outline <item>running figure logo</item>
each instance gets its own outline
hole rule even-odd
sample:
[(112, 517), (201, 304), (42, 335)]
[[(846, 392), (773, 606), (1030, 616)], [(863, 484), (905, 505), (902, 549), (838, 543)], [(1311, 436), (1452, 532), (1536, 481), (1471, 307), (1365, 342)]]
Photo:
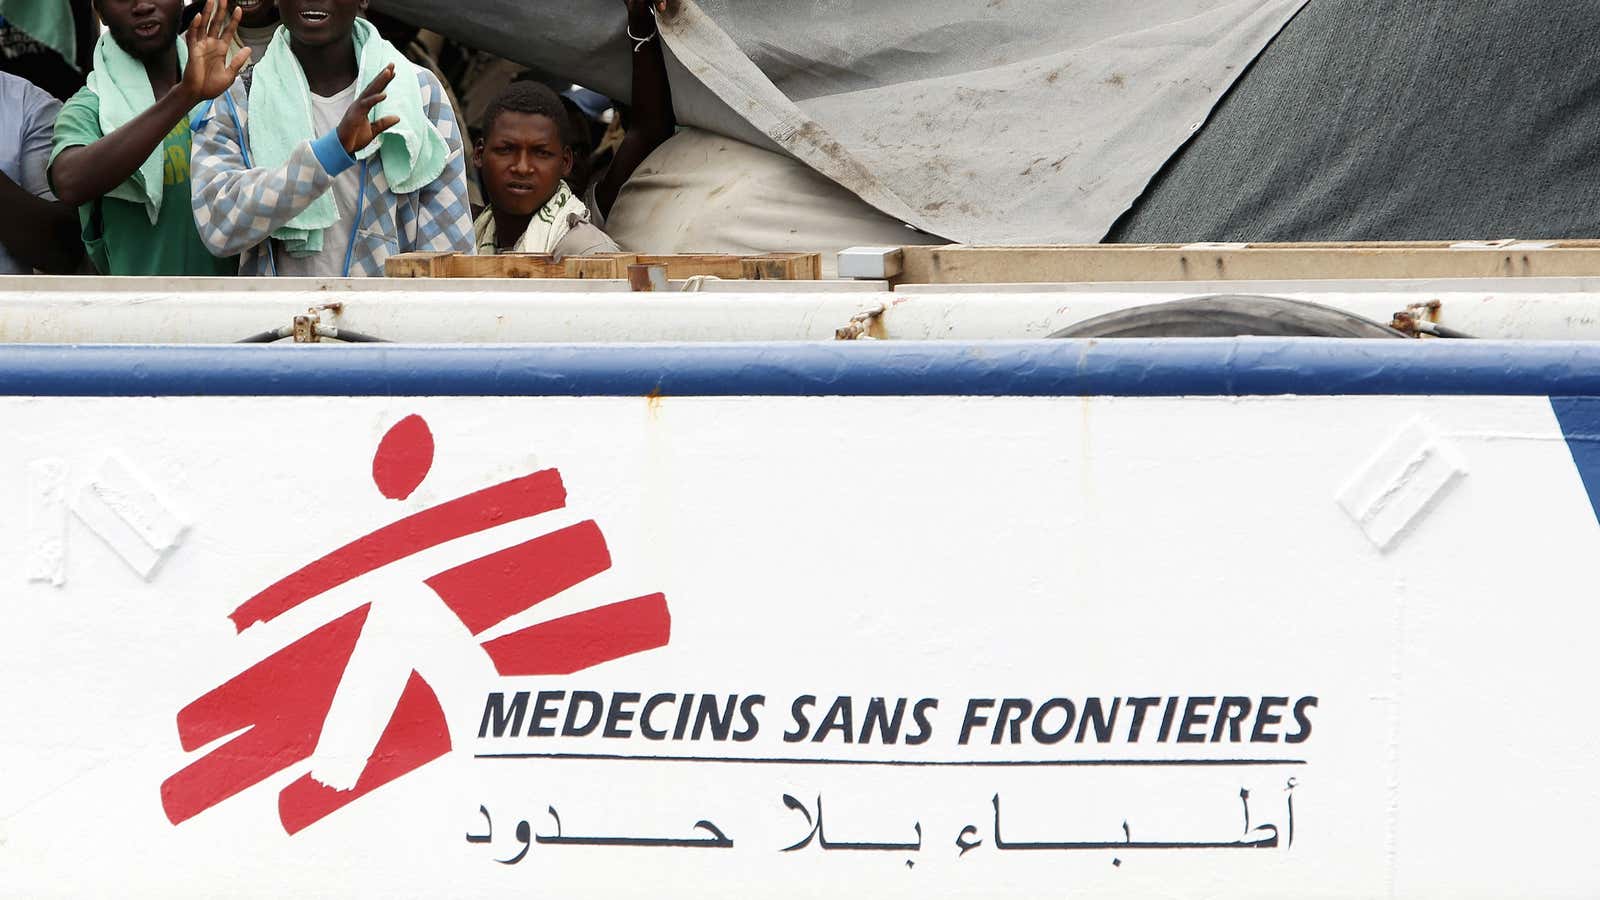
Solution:
[[(313, 756), (372, 607), (370, 602), (316, 629), (189, 704), (176, 716), (181, 745), (189, 753), (231, 734), (238, 735), (165, 780), (161, 793), (166, 816), (176, 825)], [(270, 621), (343, 584), (446, 542), (566, 507), (566, 492), (559, 471), (551, 469), (516, 478), (417, 512), (368, 534), (308, 564), (247, 600), (229, 615), (239, 631)], [(441, 572), (424, 582), (474, 637), (611, 567), (609, 552), (597, 523), (587, 520)], [(666, 645), (670, 637), (670, 616), (665, 597), (658, 592), (526, 627), (480, 644), (501, 676), (562, 675)], [(279, 818), (291, 835), (381, 787), (445, 755), (453, 746), (445, 715), (433, 687), (413, 668), (391, 715), (351, 790), (337, 790), (305, 774), (279, 793)], [(420, 485), (433, 465), (434, 440), (426, 421), (414, 414), (395, 425), (382, 440), (373, 461), (373, 480), (384, 497), (403, 501)]]

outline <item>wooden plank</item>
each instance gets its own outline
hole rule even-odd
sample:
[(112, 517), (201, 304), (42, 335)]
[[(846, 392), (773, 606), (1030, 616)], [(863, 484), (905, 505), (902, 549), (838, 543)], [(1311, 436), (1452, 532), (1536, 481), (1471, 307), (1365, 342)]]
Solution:
[(452, 259), (457, 254), (450, 252), (415, 252), (393, 256), (385, 261), (385, 276), (393, 278), (424, 278), (449, 277)]
[[(1481, 246), (1494, 245), (1514, 246), (1527, 245), (1548, 245), (1548, 249), (1575, 249), (1600, 248), (1600, 240), (1590, 239), (1549, 240), (1533, 239), (1478, 240), (1473, 239), (1448, 241), (1398, 241), (1249, 243), (1242, 246), (1255, 250), (1300, 249), (1409, 249), (1476, 249)], [(1119, 245), (1099, 245), (1106, 248)], [(1194, 245), (1166, 245), (1184, 247)], [(1142, 245), (1128, 245), (1136, 248)]]
[(1600, 244), (1573, 242), (1576, 246), (1536, 247), (1530, 241), (1504, 247), (1465, 247), (1448, 243), (1414, 246), (1387, 244), (1356, 246), (1324, 245), (1265, 245), (1226, 247), (1112, 245), (1044, 248), (947, 246), (903, 248), (903, 271), (896, 284), (996, 284), (1251, 280), (1478, 278), (1549, 276), (1600, 276)]
[(566, 267), (553, 261), (552, 257), (546, 254), (501, 254), (493, 256), (458, 256), (453, 258), (449, 277), (460, 278), (560, 278), (566, 276)]
[(597, 255), (589, 257), (569, 257), (564, 262), (564, 277), (578, 279), (627, 279), (630, 266), (636, 265), (638, 257), (634, 254), (615, 253)]
[(636, 265), (665, 268), (668, 279), (681, 280), (697, 276), (710, 276), (730, 280), (743, 278), (742, 257), (728, 254), (686, 254), (654, 255), (642, 254), (637, 256)]
[(818, 252), (805, 253), (806, 258), (809, 262), (809, 271), (803, 276), (804, 280), (821, 280), (823, 276), (823, 267), (822, 254)]
[(742, 259), (742, 277), (748, 280), (818, 280), (820, 276), (820, 253), (772, 253)]
[(503, 254), (492, 256), (476, 256), (447, 253), (415, 253), (398, 255), (387, 261), (385, 273), (392, 277), (522, 278), (627, 279), (630, 266), (640, 265), (664, 269), (669, 279), (681, 280), (697, 276), (711, 276), (727, 280), (746, 279), (771, 280), (818, 280), (821, 276), (821, 257), (819, 253), (779, 253), (748, 257), (726, 254), (643, 255), (628, 253), (603, 254), (587, 257), (571, 257), (558, 264), (547, 254)]

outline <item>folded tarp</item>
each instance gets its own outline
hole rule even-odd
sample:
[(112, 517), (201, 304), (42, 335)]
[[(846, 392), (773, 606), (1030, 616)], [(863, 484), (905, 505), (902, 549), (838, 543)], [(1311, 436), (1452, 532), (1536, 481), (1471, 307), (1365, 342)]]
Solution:
[[(971, 244), (1098, 242), (1168, 161), (1200, 129), (1220, 99), (1306, 0), (826, 0), (798, 4), (784, 0), (679, 0), (661, 27), (674, 61), (673, 88), (681, 122), (761, 146), (779, 148), (887, 214), (943, 238)], [(631, 45), (623, 35), (625, 16), (621, 0), (580, 0), (556, 5), (510, 0), (383, 0), (375, 5), (462, 41), (626, 100)]]

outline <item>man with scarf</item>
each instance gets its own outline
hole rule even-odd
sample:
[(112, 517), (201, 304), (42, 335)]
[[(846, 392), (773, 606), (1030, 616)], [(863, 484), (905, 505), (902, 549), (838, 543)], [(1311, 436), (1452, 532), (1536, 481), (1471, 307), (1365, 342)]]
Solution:
[(263, 58), (240, 80), (195, 116), (193, 211), (201, 237), (216, 255), (240, 254), (240, 271), (250, 275), (377, 276), (391, 255), (416, 251), (472, 252), (473, 244), (461, 134), (441, 83), (433, 74), (409, 62), (361, 17), (366, 0), (278, 0), (282, 24)]
[[(228, 57), (240, 14), (227, 15), (221, 0), (210, 0), (181, 43), (177, 39), (181, 0), (96, 0), (95, 6), (108, 29), (94, 48), (94, 67), (86, 86), (66, 103), (56, 123), (49, 178), (59, 201), (78, 209), (84, 243), (97, 269), (106, 275), (232, 275), (236, 262), (215, 257), (200, 241), (190, 209), (190, 113), (195, 106), (222, 93), (249, 59), (247, 50)], [(204, 45), (221, 42), (222, 52), (201, 49)]]
[(588, 201), (575, 195), (567, 181), (575, 165), (571, 136), (575, 127), (559, 97), (544, 84), (513, 82), (490, 106), (484, 116), (483, 135), (475, 147), (476, 162), (488, 207), (475, 224), (479, 255), (513, 252), (549, 253), (556, 259), (617, 251), (618, 247), (594, 222), (603, 222), (623, 186), (642, 162), (675, 132), (676, 123), (664, 57), (653, 10), (666, 10), (666, 0), (626, 0), (628, 15), (627, 33), (633, 46), (633, 121), (606, 172), (590, 186)]
[(570, 120), (560, 98), (546, 84), (522, 80), (509, 85), (485, 111), (483, 136), (476, 145), (476, 161), (488, 207), (474, 225), (478, 255), (512, 252), (550, 254), (558, 261), (566, 257), (618, 252), (618, 246), (591, 222), (591, 211), (566, 183), (575, 162)]

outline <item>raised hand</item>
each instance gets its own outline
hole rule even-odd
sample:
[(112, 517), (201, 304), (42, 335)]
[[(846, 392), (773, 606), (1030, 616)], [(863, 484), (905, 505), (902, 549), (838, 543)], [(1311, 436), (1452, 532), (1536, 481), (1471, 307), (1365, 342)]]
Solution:
[(399, 116), (387, 116), (374, 122), (370, 118), (373, 109), (387, 97), (385, 90), (395, 77), (395, 69), (392, 63), (375, 77), (346, 111), (337, 129), (339, 138), (345, 150), (352, 156), (369, 145), (383, 133), (399, 123)]
[(661, 14), (667, 22), (676, 11), (679, 0), (624, 0), (628, 14), (627, 34), (632, 44), (632, 121), (605, 174), (596, 185), (595, 197), (600, 211), (608, 215), (622, 187), (649, 155), (676, 132), (676, 123), (667, 68), (655, 16)]
[(239, 8), (227, 13), (225, 0), (207, 0), (204, 10), (194, 19), (185, 35), (189, 57), (180, 86), (192, 102), (198, 103), (218, 97), (229, 88), (250, 59), (251, 51), (247, 48), (241, 50), (229, 60), (242, 12)]

